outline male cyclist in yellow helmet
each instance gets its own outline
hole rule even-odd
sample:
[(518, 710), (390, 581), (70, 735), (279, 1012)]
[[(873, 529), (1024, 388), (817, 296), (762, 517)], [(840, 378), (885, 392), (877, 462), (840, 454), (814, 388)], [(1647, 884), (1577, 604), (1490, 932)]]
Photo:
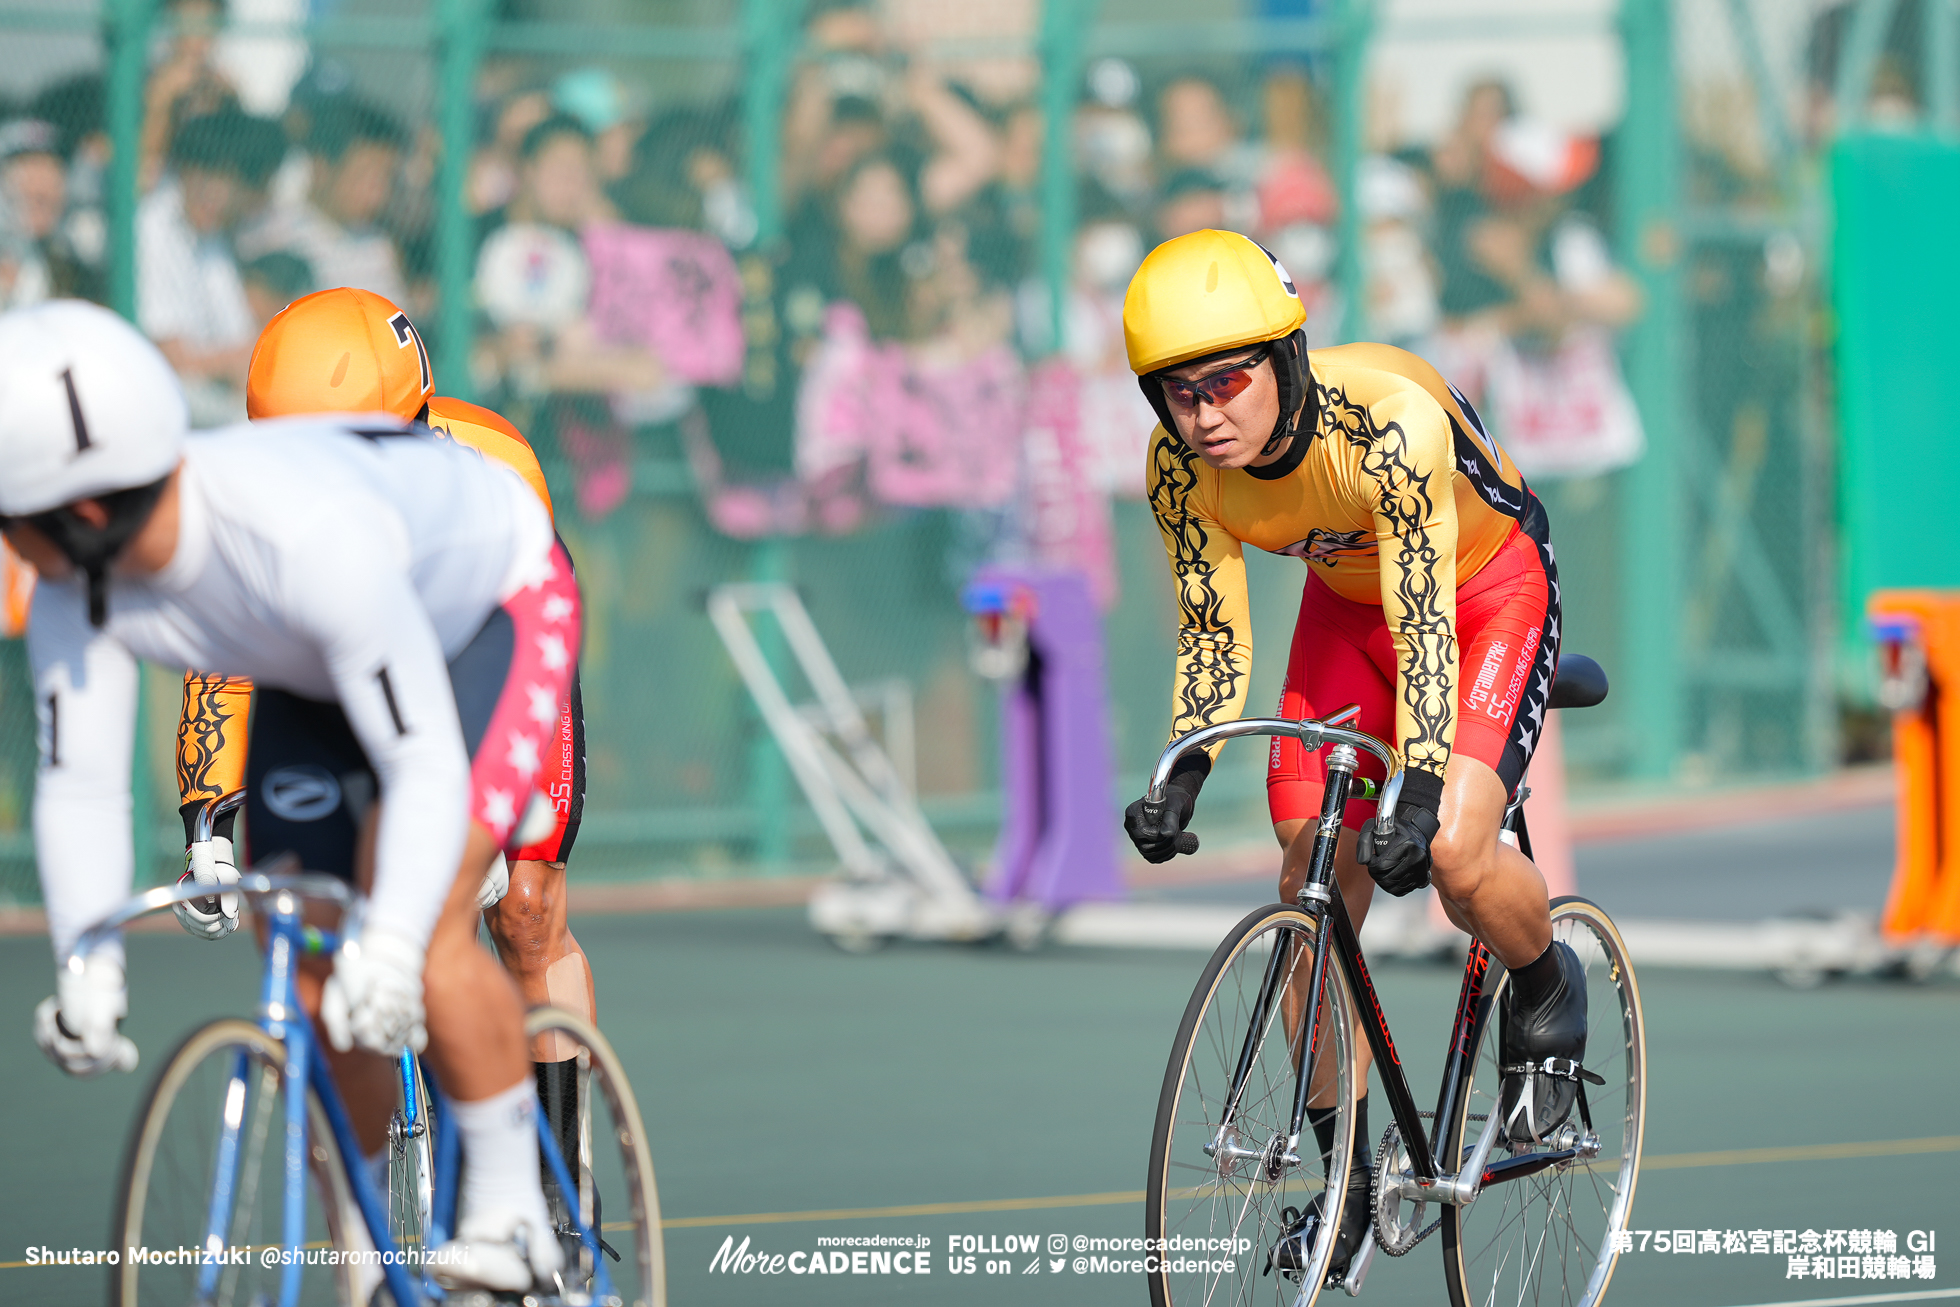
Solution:
[[(268, 323), (255, 346), (247, 379), (247, 408), (253, 420), (323, 412), (384, 412), (428, 427), (518, 472), (550, 513), (551, 499), (536, 457), (518, 429), (490, 409), (434, 394), (427, 350), (408, 316), (385, 297), (363, 290), (337, 287), (291, 303)], [(478, 897), (490, 934), (528, 1004), (552, 1003), (591, 1018), (595, 1007), (592, 972), (566, 921), (565, 863), (577, 834), (583, 801), (585, 767), (582, 704), (575, 670), (568, 704), (545, 752), (536, 785), (550, 803), (549, 823), (540, 801), (520, 837), (529, 841), (494, 866)], [(187, 841), (204, 802), (244, 784), (248, 790), (248, 834), (256, 861), (291, 850), (312, 866), (347, 862), (358, 837), (359, 816), (350, 810), (303, 822), (290, 821), (276, 800), (286, 771), (310, 760), (247, 757), (245, 729), (250, 681), (188, 672), (178, 734), (178, 776)], [(359, 1053), (336, 1057), (336, 1073), (348, 1088), (363, 1146), (372, 1153), (385, 1145), (394, 1069)], [(533, 1049), (540, 1101), (568, 1152), (577, 1147), (576, 1061), (553, 1061), (554, 1048)], [(236, 926), (236, 904), (214, 899), (180, 905), (178, 914), (190, 934), (218, 939)], [(191, 848), (192, 876), (220, 880), (236, 875), (227, 831), (208, 848)], [(260, 714), (282, 712), (284, 703), (261, 703)]]
[[(1283, 266), (1257, 243), (1234, 233), (1203, 229), (1159, 245), (1129, 284), (1123, 314), (1129, 361), (1161, 422), (1151, 444), (1146, 478), (1178, 592), (1180, 618), (1171, 735), (1243, 716), (1252, 656), (1243, 546), (1302, 558), (1307, 572), (1278, 716), (1300, 720), (1360, 704), (1359, 728), (1396, 745), (1408, 767), (1392, 835), (1375, 838), (1372, 802), (1349, 803), (1336, 864), (1342, 896), (1358, 928), (1376, 884), (1397, 897), (1434, 883), (1449, 917), (1495, 952), (1512, 976), (1500, 1022), (1501, 1065), (1576, 1065), (1585, 1051), (1584, 972), (1572, 950), (1552, 941), (1546, 884), (1532, 862), (1499, 837), (1500, 824), (1539, 737), (1559, 651), (1559, 594), (1545, 511), (1467, 401), (1418, 356), (1375, 343), (1306, 350), (1303, 307)], [(1290, 901), (1304, 881), (1325, 777), (1321, 755), (1275, 739), (1268, 770), (1269, 811), (1283, 849), (1280, 896)], [(1499, 1109), (1513, 1141), (1544, 1139), (1571, 1113), (1576, 1077), (1515, 1074), (1506, 1077)], [(1213, 760), (1202, 753), (1182, 761), (1159, 820), (1130, 805), (1125, 828), (1148, 861), (1169, 859)], [(1339, 1281), (1368, 1224), (1366, 1163), (1354, 1169), (1331, 1273)], [(1318, 1197), (1272, 1251), (1280, 1269), (1300, 1270), (1317, 1232)], [(1333, 1149), (1334, 1110), (1309, 1111), (1323, 1156)], [(1355, 1141), (1366, 1148), (1365, 1096), (1357, 1102)]]

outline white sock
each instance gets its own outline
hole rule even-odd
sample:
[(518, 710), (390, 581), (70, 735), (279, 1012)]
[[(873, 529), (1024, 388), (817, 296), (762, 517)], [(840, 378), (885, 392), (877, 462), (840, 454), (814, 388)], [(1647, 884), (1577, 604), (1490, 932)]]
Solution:
[(463, 1190), (460, 1196), (459, 1228), (474, 1214), (499, 1212), (523, 1214), (542, 1221), (546, 1218), (539, 1177), (538, 1107), (534, 1077), (529, 1074), (509, 1089), (480, 1101), (452, 1104), (465, 1161)]

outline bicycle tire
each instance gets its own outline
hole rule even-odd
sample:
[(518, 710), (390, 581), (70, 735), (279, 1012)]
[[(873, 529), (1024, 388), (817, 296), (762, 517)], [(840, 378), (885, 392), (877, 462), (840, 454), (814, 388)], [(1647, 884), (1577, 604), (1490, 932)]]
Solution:
[[(1486, 1190), (1468, 1207), (1444, 1207), (1442, 1232), (1445, 1278), (1452, 1307), (1541, 1299), (1579, 1307), (1592, 1307), (1604, 1297), (1618, 1260), (1610, 1235), (1628, 1228), (1644, 1134), (1645, 1063), (1644, 1024), (1637, 984), (1623, 938), (1602, 908), (1580, 896), (1562, 896), (1551, 901), (1553, 936), (1574, 946), (1588, 973), (1589, 1035), (1585, 1066), (1607, 1078), (1605, 1086), (1585, 1087), (1599, 1154), (1581, 1164), (1568, 1164)], [(1439, 1159), (1461, 1159), (1475, 1142), (1473, 1116), (1496, 1112), (1498, 1024), (1494, 1017), (1483, 1026), (1458, 1111), (1448, 1125)], [(1620, 1048), (1601, 1038), (1611, 1029), (1599, 1004), (1610, 995), (1620, 1011)], [(1501, 975), (1490, 991), (1493, 1009), (1503, 998), (1509, 975)], [(1576, 1105), (1573, 1119), (1560, 1129), (1584, 1133)], [(1513, 1229), (1518, 1237), (1516, 1264), (1507, 1258)], [(1581, 1174), (1590, 1182), (1590, 1192), (1578, 1189)], [(1556, 1265), (1559, 1282), (1545, 1287)], [(1555, 1213), (1564, 1227), (1561, 1233), (1552, 1222)], [(1533, 1213), (1542, 1206), (1542, 1223)]]
[[(227, 1269), (219, 1277), (237, 1283), (280, 1274), (260, 1265), (257, 1254), (269, 1243), (277, 1247), (277, 1218), (283, 1207), (283, 1190), (273, 1189), (274, 1233), (270, 1240), (255, 1240), (254, 1201), (259, 1193), (257, 1165), (269, 1161), (275, 1172), (283, 1173), (284, 1108), (277, 1114), (277, 1153), (268, 1159), (263, 1146), (272, 1142), (270, 1132), (256, 1139), (259, 1151), (253, 1154), (254, 1131), (245, 1127), (246, 1112), (265, 1100), (264, 1091), (275, 1081), (284, 1092), (285, 1044), (247, 1020), (226, 1017), (194, 1030), (179, 1043), (149, 1086), (124, 1153), (111, 1244), (124, 1254), (121, 1264), (111, 1268), (109, 1301), (117, 1307), (142, 1307), (146, 1284), (185, 1278), (191, 1267), (144, 1265), (128, 1255), (129, 1248), (201, 1247), (201, 1230), (186, 1236), (158, 1228), (159, 1238), (146, 1238), (145, 1220), (151, 1209), (150, 1183), (158, 1176), (160, 1152), (171, 1151), (162, 1169), (173, 1170), (178, 1137), (171, 1132), (190, 1123), (173, 1119), (173, 1111), (194, 1078), (214, 1055), (243, 1054), (260, 1077), (257, 1098), (247, 1084), (234, 1108), (247, 1144), (237, 1174), (254, 1182), (239, 1213), (235, 1211), (226, 1247), (248, 1249), (247, 1266)], [(309, 1161), (319, 1218), (330, 1247), (346, 1247), (339, 1221), (353, 1203), (340, 1154), (318, 1096), (307, 1086)], [(332, 1267), (324, 1275), (303, 1277), (302, 1301), (351, 1304), (354, 1292), (348, 1267)], [(165, 1287), (149, 1293), (146, 1300), (181, 1303), (194, 1297)], [(252, 1126), (271, 1125), (274, 1113), (253, 1110)], [(253, 1295), (233, 1292), (223, 1300), (248, 1302)], [(216, 1158), (201, 1190), (208, 1194)], [(208, 1203), (190, 1208), (200, 1218)], [(226, 1083), (243, 1083), (233, 1072)], [(229, 1096), (224, 1111), (234, 1110)], [(195, 1156), (195, 1145), (182, 1150)]]
[[(1276, 1001), (1260, 1034), (1235, 1118), (1244, 1124), (1249, 1108), (1264, 1131), (1256, 1159), (1221, 1163), (1204, 1146), (1219, 1142), (1230, 1084), (1265, 972), (1281, 929), (1302, 942), (1312, 938), (1312, 921), (1300, 907), (1276, 903), (1247, 914), (1222, 940), (1207, 963), (1184, 1011), (1164, 1076), (1152, 1136), (1146, 1194), (1146, 1236), (1161, 1262), (1146, 1274), (1153, 1307), (1183, 1307), (1187, 1302), (1282, 1303), (1290, 1307), (1310, 1307), (1321, 1291), (1334, 1247), (1354, 1154), (1354, 1062), (1352, 1002), (1339, 967), (1329, 963), (1323, 1023), (1333, 1038), (1318, 1041), (1333, 1065), (1337, 1114), (1334, 1152), (1316, 1186), (1311, 1160), (1273, 1168), (1290, 1118), (1298, 1057), (1290, 1034), (1268, 1044), (1285, 1000)], [(1331, 1196), (1332, 1207), (1297, 1285), (1283, 1272), (1261, 1269), (1284, 1228), (1280, 1207), (1296, 1191), (1302, 1207), (1316, 1188)], [(1309, 983), (1311, 945), (1290, 949), (1278, 990)], [(1230, 1240), (1229, 1250), (1172, 1248), (1182, 1239)], [(1212, 1264), (1230, 1262), (1230, 1270), (1170, 1271), (1189, 1252), (1189, 1260)], [(1215, 1061), (1221, 1077), (1209, 1087), (1192, 1068), (1197, 1064), (1208, 1074)], [(1229, 1275), (1234, 1283), (1221, 1289), (1220, 1275)], [(1223, 1233), (1215, 1222), (1228, 1217)]]
[[(610, 1118), (611, 1133), (620, 1152), (617, 1180), (625, 1185), (629, 1220), (605, 1219), (617, 1216), (617, 1209), (601, 1209), (601, 1234), (628, 1232), (632, 1235), (635, 1280), (625, 1301), (635, 1307), (666, 1307), (666, 1286), (661, 1220), (653, 1166), (643, 1121), (623, 1067), (611, 1045), (592, 1023), (560, 1008), (536, 1007), (527, 1014), (525, 1033), (528, 1041), (553, 1031), (578, 1042), (582, 1079), (588, 1089), (581, 1095), (582, 1149), (589, 1153), (582, 1161), (578, 1178), (582, 1186), (605, 1169), (594, 1152), (599, 1142), (593, 1127), (594, 1105), (589, 1086), (597, 1086)], [(617, 1198), (602, 1192), (600, 1196), (612, 1202)]]

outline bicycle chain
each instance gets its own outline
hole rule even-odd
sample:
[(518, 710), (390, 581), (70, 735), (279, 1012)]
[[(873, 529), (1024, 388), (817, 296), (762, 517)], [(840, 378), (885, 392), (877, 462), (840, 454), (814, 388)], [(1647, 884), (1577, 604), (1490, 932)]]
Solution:
[[(1404, 1228), (1403, 1241), (1397, 1244), (1388, 1237), (1383, 1217), (1382, 1204), (1385, 1194), (1384, 1185), (1389, 1175), (1399, 1136), (1399, 1128), (1392, 1123), (1384, 1134), (1378, 1152), (1370, 1189), (1370, 1215), (1378, 1248), (1389, 1257), (1401, 1257), (1410, 1252), (1441, 1225), (1441, 1216), (1424, 1228), (1416, 1230), (1413, 1222)], [(1419, 1220), (1424, 1203), (1414, 1203), (1414, 1219)]]

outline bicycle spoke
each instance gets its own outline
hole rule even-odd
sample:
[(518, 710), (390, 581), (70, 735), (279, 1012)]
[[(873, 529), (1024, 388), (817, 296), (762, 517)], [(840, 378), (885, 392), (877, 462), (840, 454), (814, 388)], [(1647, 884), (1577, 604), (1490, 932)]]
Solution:
[[(1637, 995), (1621, 943), (1602, 913), (1582, 900), (1563, 899), (1554, 904), (1554, 938), (1574, 948), (1586, 977), (1591, 1036), (1587, 1065), (1611, 1083), (1587, 1088), (1587, 1115), (1572, 1114), (1552, 1148), (1590, 1139), (1594, 1152), (1500, 1186), (1506, 1193), (1485, 1192), (1472, 1205), (1445, 1213), (1445, 1251), (1454, 1303), (1592, 1307), (1616, 1259), (1608, 1235), (1626, 1224), (1638, 1162), (1644, 1056)], [(1496, 1069), (1496, 1022), (1480, 1039), (1464, 1112), (1494, 1111), (1501, 1081)], [(1453, 1126), (1453, 1139), (1468, 1142), (1467, 1125)], [(1530, 1148), (1509, 1150), (1516, 1158), (1530, 1155)], [(1501, 1001), (1503, 980), (1493, 997)]]
[[(1300, 1063), (1296, 1059), (1304, 1009), (1298, 990), (1310, 974), (1314, 942), (1297, 910), (1278, 909), (1258, 927), (1249, 920), (1228, 956), (1208, 966), (1194, 1013), (1187, 1015), (1176, 1081), (1167, 1080), (1153, 1156), (1151, 1227), (1156, 1236), (1197, 1235), (1220, 1240), (1229, 1251), (1200, 1259), (1233, 1261), (1231, 1272), (1153, 1274), (1153, 1301), (1250, 1307), (1255, 1302), (1284, 1307), (1296, 1300), (1299, 1286), (1278, 1271), (1261, 1276), (1268, 1252), (1282, 1232), (1281, 1208), (1325, 1187), (1318, 1163), (1283, 1165), (1269, 1178), (1267, 1165), (1287, 1143)], [(1346, 1032), (1330, 1030), (1321, 1042), (1320, 1058), (1351, 1055)], [(1260, 1000), (1282, 931), (1294, 933), (1287, 954), (1270, 977), (1274, 992)], [(1244, 1152), (1209, 1156), (1203, 1149), (1221, 1142)], [(1243, 1078), (1234, 1086), (1241, 1057), (1247, 1058)]]

